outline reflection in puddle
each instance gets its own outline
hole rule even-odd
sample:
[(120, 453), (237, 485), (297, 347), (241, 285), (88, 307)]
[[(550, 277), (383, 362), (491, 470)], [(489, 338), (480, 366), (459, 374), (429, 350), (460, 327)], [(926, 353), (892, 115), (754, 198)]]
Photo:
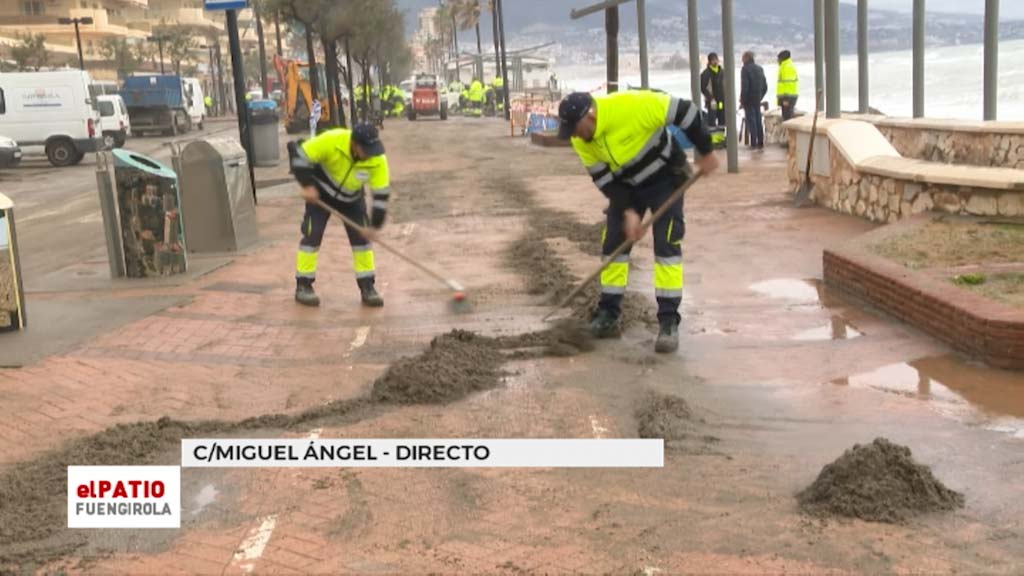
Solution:
[(191, 513), (194, 515), (198, 515), (209, 505), (215, 501), (218, 494), (219, 493), (213, 484), (205, 484), (194, 498), (194, 507)]
[(820, 282), (789, 278), (781, 278), (767, 280), (750, 285), (749, 289), (757, 293), (771, 298), (787, 300), (804, 303), (816, 303), (820, 301), (819, 294)]
[(857, 330), (853, 325), (841, 317), (837, 316), (833, 316), (828, 324), (803, 331), (793, 336), (791, 340), (803, 341), (847, 340), (857, 338), (863, 335), (862, 331)]
[(834, 380), (832, 384), (873, 389), (927, 401), (932, 409), (943, 415), (956, 420), (1024, 439), (1024, 375), (966, 363), (952, 356), (922, 358), (908, 363), (886, 365), (874, 371)]

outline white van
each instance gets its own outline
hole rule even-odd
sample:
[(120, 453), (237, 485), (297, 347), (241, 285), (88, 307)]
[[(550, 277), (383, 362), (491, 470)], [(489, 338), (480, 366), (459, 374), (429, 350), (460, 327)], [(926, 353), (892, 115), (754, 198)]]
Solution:
[(100, 115), (101, 132), (104, 148), (108, 149), (121, 148), (125, 144), (127, 137), (131, 135), (131, 124), (124, 101), (119, 94), (97, 96), (97, 103)]
[(201, 83), (197, 78), (182, 78), (185, 87), (186, 103), (192, 126), (197, 126), (200, 130), (204, 129), (205, 111), (205, 95)]
[(92, 79), (87, 72), (79, 70), (54, 71), (0, 74), (0, 133), (17, 141), (26, 152), (43, 151), (53, 166), (69, 166), (79, 163), (87, 152), (95, 152), (101, 144), (99, 137), (99, 116), (91, 92)]

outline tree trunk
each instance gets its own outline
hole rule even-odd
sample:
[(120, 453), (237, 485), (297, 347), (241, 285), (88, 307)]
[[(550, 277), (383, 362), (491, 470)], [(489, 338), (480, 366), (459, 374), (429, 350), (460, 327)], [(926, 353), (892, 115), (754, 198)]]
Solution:
[(460, 57), (458, 43), (458, 30), (455, 18), (454, 11), (452, 17), (452, 33), (455, 52), (456, 70), (456, 80), (461, 83), (461, 74)]
[(274, 15), (274, 19), (276, 40), (276, 47), (277, 55), (283, 58), (283, 53), (282, 40), (280, 26), (280, 15), (278, 11), (275, 11)]
[(502, 76), (500, 56), (499, 42), (498, 18), (496, 5), (493, 4), (495, 0), (492, 0), (491, 12), (492, 18), (492, 32), (495, 55), (495, 78), (498, 78)]
[(336, 40), (332, 42), (330, 47), (334, 64), (334, 72), (331, 76), (330, 80), (335, 95), (337, 112), (337, 120), (336, 125), (342, 127), (348, 127), (346, 120), (341, 89), (340, 90), (339, 47)]
[(256, 21), (256, 30), (258, 42), (259, 66), (261, 88), (262, 98), (268, 99), (268, 79), (267, 72), (265, 38), (262, 22), (262, 15), (260, 9), (260, 2), (252, 2), (253, 15)]
[(329, 42), (321, 36), (321, 43), (324, 50), (324, 61), (327, 80), (326, 92), (328, 103), (329, 116), (332, 124), (337, 126), (338, 112), (337, 97), (332, 79), (337, 73), (337, 66), (336, 57), (330, 49)]
[(307, 59), (309, 66), (309, 77), (312, 99), (317, 101), (319, 98), (318, 76), (316, 67), (315, 48), (313, 37), (312, 25), (304, 23), (307, 47)]
[(349, 38), (346, 36), (345, 42), (346, 62), (346, 79), (349, 95), (350, 113), (349, 117), (353, 126), (356, 124), (356, 107), (354, 85), (354, 75)]
[(480, 30), (479, 19), (478, 19), (475, 26), (476, 39), (477, 43), (478, 52), (477, 63), (477, 76), (483, 83), (483, 72), (482, 49)]

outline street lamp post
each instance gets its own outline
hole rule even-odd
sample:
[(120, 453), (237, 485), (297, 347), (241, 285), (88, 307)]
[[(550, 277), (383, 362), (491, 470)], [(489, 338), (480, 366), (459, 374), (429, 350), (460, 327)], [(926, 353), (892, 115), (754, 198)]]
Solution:
[(75, 29), (76, 42), (80, 66), (80, 70), (85, 70), (84, 58), (79, 25), (89, 25), (93, 24), (93, 17), (71, 18), (62, 18), (64, 17), (58, 19), (58, 23), (62, 25), (74, 25)]
[(160, 71), (161, 75), (165, 74), (164, 63), (163, 49), (163, 45), (167, 38), (166, 36), (161, 36), (151, 36), (147, 38), (148, 41), (153, 42), (157, 42), (158, 46), (160, 66)]

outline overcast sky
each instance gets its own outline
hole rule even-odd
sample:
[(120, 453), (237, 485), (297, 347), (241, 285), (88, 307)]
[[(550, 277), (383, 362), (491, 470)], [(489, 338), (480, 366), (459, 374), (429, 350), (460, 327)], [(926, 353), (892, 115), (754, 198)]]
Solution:
[[(985, 0), (926, 0), (926, 10), (980, 14), (984, 13)], [(1024, 0), (1003, 0), (1000, 4), (1000, 19), (1024, 19)], [(912, 12), (913, 0), (868, 0), (871, 8), (896, 10), (908, 12)], [(843, 0), (848, 4), (856, 4), (855, 0)]]

